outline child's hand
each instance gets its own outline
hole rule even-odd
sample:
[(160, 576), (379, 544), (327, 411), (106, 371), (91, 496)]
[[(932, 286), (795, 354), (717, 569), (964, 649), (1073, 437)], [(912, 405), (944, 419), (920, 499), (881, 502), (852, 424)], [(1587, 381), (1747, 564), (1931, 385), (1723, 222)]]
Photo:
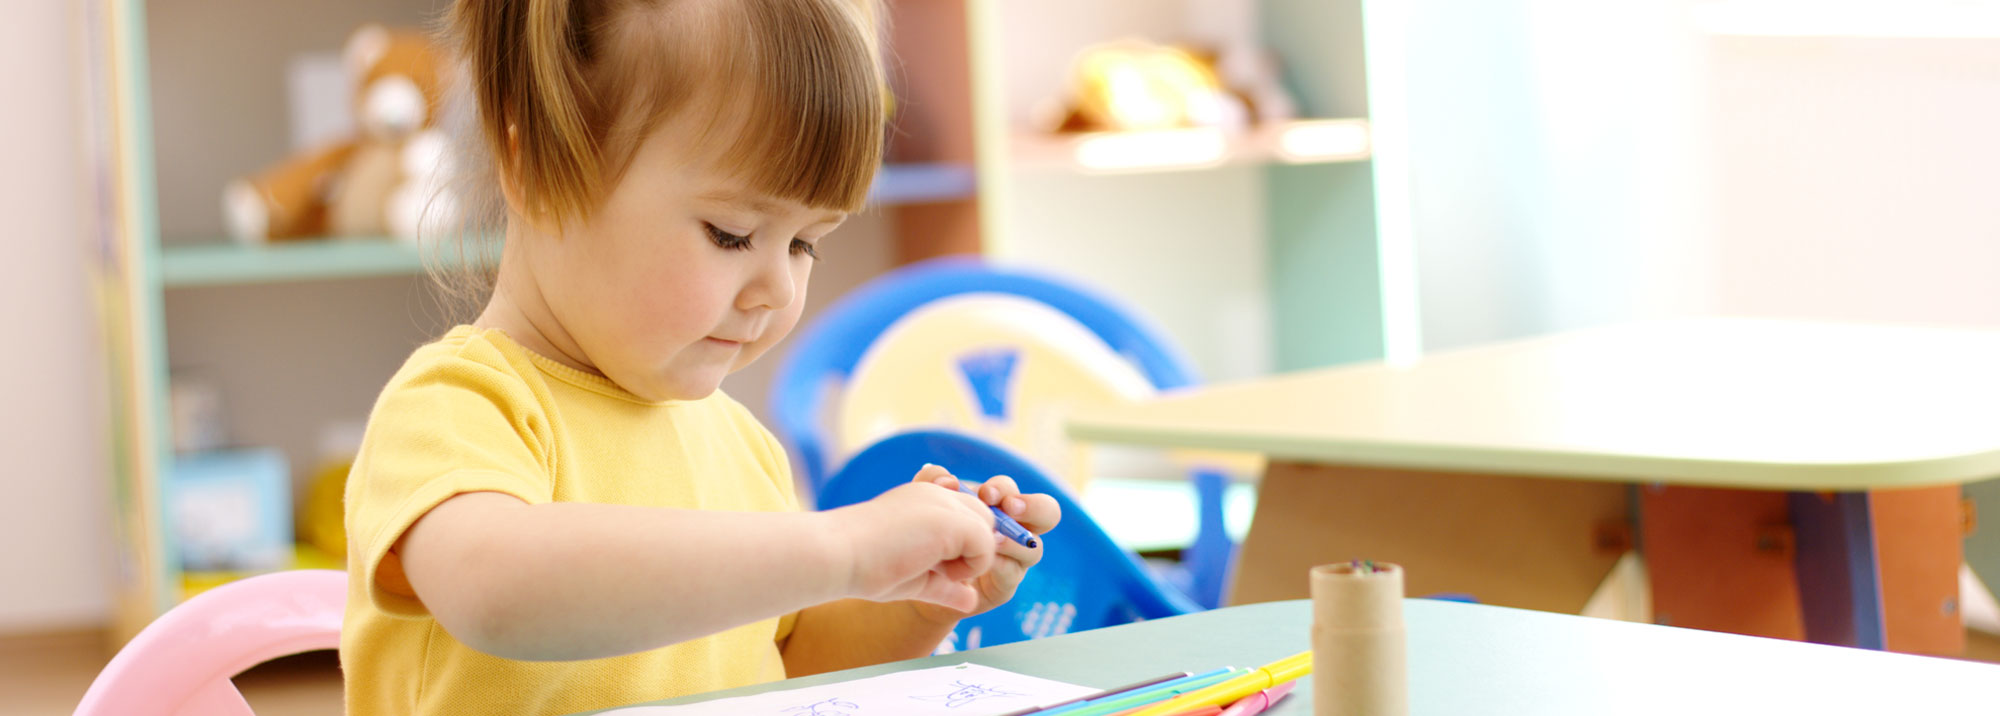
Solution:
[(987, 506), (972, 496), (926, 484), (913, 483), (898, 487), (862, 504), (828, 513), (840, 519), (836, 530), (845, 537), (851, 571), (849, 592), (854, 596), (874, 601), (914, 600), (919, 603), (961, 611), (975, 609), (985, 602), (971, 582), (995, 566), (994, 516)]
[[(976, 604), (968, 608), (954, 604), (920, 603), (914, 605), (925, 617), (941, 622), (952, 622), (987, 611), (1009, 600), (1024, 577), (1027, 570), (1041, 560), (1043, 547), (1028, 548), (994, 532), (990, 537), (998, 549), (1000, 557), (989, 570), (972, 580), (971, 585), (978, 597)], [(980, 504), (997, 506), (1034, 534), (1043, 535), (1060, 522), (1060, 508), (1052, 496), (1044, 494), (1021, 494), (1015, 480), (1006, 476), (995, 476), (977, 487)], [(917, 483), (931, 483), (956, 492), (960, 481), (940, 466), (926, 465), (914, 478)]]

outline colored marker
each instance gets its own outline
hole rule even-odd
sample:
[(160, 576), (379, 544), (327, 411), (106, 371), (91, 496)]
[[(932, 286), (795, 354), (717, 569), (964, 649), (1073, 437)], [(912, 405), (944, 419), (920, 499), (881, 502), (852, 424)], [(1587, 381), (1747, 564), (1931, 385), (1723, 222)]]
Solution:
[(1256, 716), (1264, 711), (1277, 701), (1292, 691), (1297, 681), (1288, 681), (1281, 685), (1252, 694), (1236, 702), (1227, 709), (1221, 712), (1219, 716)]
[[(1066, 716), (1109, 716), (1133, 709), (1163, 702), (1192, 693), (1199, 693), (1224, 683), (1241, 678), (1242, 672), (1233, 670), (1228, 673), (1220, 674), (1203, 679), (1189, 681), (1179, 686), (1155, 689), (1088, 703), (1083, 709), (1061, 712)], [(1198, 705), (1190, 702), (1188, 708)], [(1163, 713), (1172, 713), (1177, 708)]]
[(1221, 707), (1217, 706), (1207, 706), (1187, 711), (1177, 712), (1171, 716), (1219, 716), (1223, 711)]
[[(1004, 536), (1030, 549), (1038, 548), (1039, 540), (1035, 535), (1010, 516), (997, 505), (987, 505), (996, 517), (995, 530)], [(962, 479), (959, 483), (959, 491), (978, 498), (977, 490), (969, 485)]]
[(1030, 707), (1007, 713), (999, 716), (1027, 716), (1049, 710), (1106, 697), (1189, 677), (1191, 673), (1182, 671), (1153, 678), (1127, 685), (1104, 690), (1076, 698), (1039, 706)]
[(1176, 692), (1188, 690), (1189, 686), (1197, 683), (1218, 684), (1220, 679), (1227, 679), (1242, 673), (1233, 667), (1223, 667), (1211, 671), (1189, 675), (1163, 682), (1125, 691), (1091, 696), (1085, 700), (1049, 707), (1044, 710), (1033, 712), (1035, 716), (1071, 716), (1076, 711), (1103, 704), (1115, 699), (1123, 699), (1141, 694), (1172, 690)]
[(1176, 697), (1171, 701), (1134, 713), (1133, 716), (1169, 716), (1179, 711), (1195, 709), (1203, 706), (1228, 704), (1279, 684), (1297, 679), (1310, 673), (1312, 669), (1311, 652), (1307, 651), (1277, 661), (1263, 667), (1251, 670), (1249, 674)]

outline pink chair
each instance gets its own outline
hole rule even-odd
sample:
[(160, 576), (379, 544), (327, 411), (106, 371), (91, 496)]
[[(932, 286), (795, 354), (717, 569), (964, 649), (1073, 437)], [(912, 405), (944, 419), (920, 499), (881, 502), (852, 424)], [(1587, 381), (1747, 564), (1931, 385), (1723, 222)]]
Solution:
[(192, 598), (154, 621), (118, 652), (89, 688), (75, 716), (122, 716), (145, 713), (216, 716), (249, 716), (253, 713), (230, 678), (259, 663), (282, 656), (337, 647), (346, 596), (346, 573), (335, 570), (296, 570), (261, 575), (226, 584)]

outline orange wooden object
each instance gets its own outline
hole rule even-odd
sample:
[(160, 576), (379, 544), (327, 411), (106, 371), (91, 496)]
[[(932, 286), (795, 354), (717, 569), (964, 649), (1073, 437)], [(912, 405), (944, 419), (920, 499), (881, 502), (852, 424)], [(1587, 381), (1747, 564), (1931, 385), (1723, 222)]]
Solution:
[[(1662, 624), (1796, 640), (1804, 637), (1785, 492), (1650, 486), (1641, 490), (1642, 540), (1652, 584), (1656, 620)], [(1881, 579), (1885, 642), (1889, 651), (1954, 656), (1964, 651), (1964, 632), (1958, 609), (1957, 579), (1967, 518), (1959, 486), (1871, 492), (1872, 522)]]
[(1641, 538), (1652, 586), (1655, 622), (1677, 626), (1797, 640), (1804, 637), (1785, 493), (1727, 489), (1648, 486), (1641, 488)]
[(1394, 562), (1406, 568), (1405, 587), (1410, 596), (1462, 591), (1487, 604), (1570, 613), (1580, 611), (1617, 562), (1621, 552), (1606, 549), (1607, 526), (1628, 520), (1627, 486), (1618, 483), (1300, 463), (1274, 460), (1267, 466), (1251, 528), (1241, 546), (1228, 603), (1242, 604), (1309, 597), (1307, 570), (1316, 565), (1362, 559)]
[(1889, 651), (1949, 656), (1960, 656), (1965, 650), (1965, 634), (1959, 611), (1958, 573), (1963, 556), (1966, 517), (1960, 486), (1875, 491), (1870, 496), (1881, 573), (1886, 644)]
[[(972, 109), (970, 56), (966, 53), (968, 25), (966, 3), (928, 0), (897, 0), (888, 6), (890, 55), (886, 58), (888, 73), (898, 98), (888, 137), (889, 160), (893, 162), (956, 162), (972, 167), (976, 159)], [(944, 202), (902, 205), (891, 208), (897, 239), (893, 259), (899, 265), (945, 255), (982, 253), (977, 197)]]

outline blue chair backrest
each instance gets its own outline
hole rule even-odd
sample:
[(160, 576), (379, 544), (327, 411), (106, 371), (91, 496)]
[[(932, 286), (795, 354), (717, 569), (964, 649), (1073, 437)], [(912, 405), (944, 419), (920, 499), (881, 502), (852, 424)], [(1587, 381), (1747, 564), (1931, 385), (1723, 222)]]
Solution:
[(950, 432), (922, 431), (895, 435), (873, 444), (850, 459), (818, 494), (817, 507), (826, 510), (862, 502), (910, 481), (924, 463), (935, 463), (968, 482), (981, 482), (998, 474), (1012, 477), (1024, 492), (1049, 494), (1057, 500), (1063, 514), (1060, 524), (1044, 536), (1044, 559), (1030, 571), (1010, 601), (985, 614), (966, 619), (953, 631), (953, 647), (962, 650), (1195, 612), (1201, 609), (1177, 592), (1158, 583), (1132, 554), (1118, 547), (1058, 483), (1010, 451), (977, 438)]
[(845, 382), (872, 342), (897, 320), (928, 302), (951, 296), (976, 293), (1001, 293), (1036, 300), (1067, 314), (1140, 369), (1157, 390), (1189, 386), (1195, 377), (1191, 365), (1162, 335), (1116, 301), (1061, 280), (1030, 271), (991, 266), (975, 258), (947, 257), (908, 265), (874, 279), (830, 305), (795, 337), (775, 376), (768, 404), (780, 435), (802, 462), (807, 484), (817, 493), (831, 472), (829, 439), (822, 432), (824, 389), (832, 382)]

